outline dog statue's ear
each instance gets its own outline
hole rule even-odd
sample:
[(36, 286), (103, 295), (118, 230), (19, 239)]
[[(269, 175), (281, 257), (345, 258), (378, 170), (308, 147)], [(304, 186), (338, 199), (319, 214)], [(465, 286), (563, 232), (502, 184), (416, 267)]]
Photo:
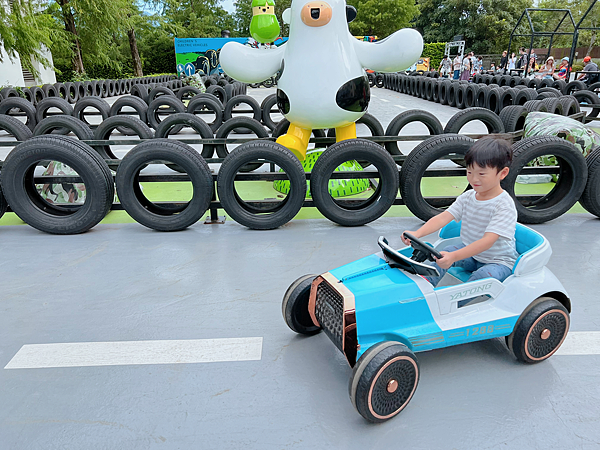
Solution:
[(352, 6), (348, 5), (346, 6), (346, 10), (347, 22), (349, 23), (353, 21), (354, 21), (357, 16), (357, 13), (356, 9)]
[(282, 15), (282, 19), (285, 24), (290, 24), (291, 22), (291, 8), (287, 8), (283, 13)]

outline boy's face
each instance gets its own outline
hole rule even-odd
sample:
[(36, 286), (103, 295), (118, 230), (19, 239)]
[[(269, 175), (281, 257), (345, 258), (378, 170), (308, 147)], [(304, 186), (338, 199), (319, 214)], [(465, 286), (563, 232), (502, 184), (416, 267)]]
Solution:
[(500, 182), (509, 174), (509, 168), (507, 167), (499, 171), (495, 168), (491, 167), (481, 167), (476, 164), (467, 167), (467, 178), (469, 183), (477, 193), (484, 193), (494, 189), (500, 186)]

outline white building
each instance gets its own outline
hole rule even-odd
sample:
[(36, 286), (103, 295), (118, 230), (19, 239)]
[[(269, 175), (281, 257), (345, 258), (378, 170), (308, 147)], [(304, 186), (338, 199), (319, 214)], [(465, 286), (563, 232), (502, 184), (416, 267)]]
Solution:
[[(46, 84), (52, 84), (56, 83), (56, 79), (51, 52), (45, 46), (40, 53), (44, 57), (50, 62), (51, 68), (45, 68), (36, 60), (32, 58), (32, 64), (39, 73), (36, 79), (22, 64), (21, 58), (18, 55), (11, 60), (0, 42), (0, 51), (2, 59), (0, 63), (0, 86), (16, 86), (23, 87)], [(6, 9), (10, 8), (11, 1), (0, 0), (0, 6)]]

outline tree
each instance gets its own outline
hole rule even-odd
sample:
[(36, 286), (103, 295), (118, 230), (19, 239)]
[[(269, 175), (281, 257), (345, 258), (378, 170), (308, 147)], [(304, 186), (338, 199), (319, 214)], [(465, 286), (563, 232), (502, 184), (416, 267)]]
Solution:
[[(0, 5), (0, 43), (10, 58), (20, 57), (22, 64), (35, 75), (39, 74), (32, 64), (32, 58), (37, 60), (45, 67), (49, 67), (49, 61), (40, 54), (42, 50), (49, 47), (55, 42), (57, 46), (65, 46), (65, 36), (53, 20), (42, 8), (42, 4), (31, 0), (15, 0), (8, 6)], [(0, 62), (2, 58), (0, 53)]]
[(496, 53), (506, 49), (512, 30), (526, 7), (532, 7), (532, 0), (419, 0), (418, 4), (420, 15), (415, 22), (416, 27), (423, 33), (426, 42), (447, 42), (452, 40), (455, 35), (464, 35), (467, 42), (467, 46), (473, 51), (480, 54)]
[(357, 11), (357, 16), (355, 20), (350, 23), (350, 31), (355, 35), (363, 35), (378, 36), (380, 39), (388, 36), (398, 30), (409, 26), (410, 22), (418, 13), (418, 9), (413, 0), (348, 0), (348, 4), (355, 7)]

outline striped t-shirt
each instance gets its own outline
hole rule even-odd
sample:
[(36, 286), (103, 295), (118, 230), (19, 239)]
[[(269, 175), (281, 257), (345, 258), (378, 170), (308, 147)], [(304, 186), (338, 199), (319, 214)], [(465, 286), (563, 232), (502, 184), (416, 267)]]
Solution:
[(508, 193), (504, 191), (499, 195), (489, 200), (481, 201), (476, 199), (476, 191), (469, 190), (457, 198), (455, 202), (448, 208), (448, 212), (454, 217), (457, 222), (462, 221), (460, 237), (464, 244), (468, 245), (482, 238), (486, 232), (496, 233), (499, 237), (491, 248), (472, 257), (478, 261), (485, 264), (502, 264), (512, 269), (518, 256), (515, 245), (515, 233), (517, 218), (517, 213), (514, 202)]

